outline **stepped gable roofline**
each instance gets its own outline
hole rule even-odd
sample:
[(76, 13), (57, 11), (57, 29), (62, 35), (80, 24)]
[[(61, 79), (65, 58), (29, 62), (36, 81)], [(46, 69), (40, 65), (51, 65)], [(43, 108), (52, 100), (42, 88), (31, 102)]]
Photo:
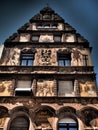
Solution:
[(86, 39), (81, 35), (78, 33), (76, 33), (76, 35), (79, 43), (80, 42), (88, 42), (89, 43), (87, 39)]
[(41, 11), (40, 9), (40, 13), (36, 14), (35, 16), (30, 19), (31, 24), (32, 22), (41, 20), (44, 21), (59, 21), (64, 22), (64, 19), (61, 17), (56, 13), (55, 12), (53, 9), (47, 6), (48, 7), (44, 7)]
[(6, 39), (4, 43), (5, 44), (7, 42), (17, 42), (19, 39), (19, 34), (18, 33), (14, 33)]

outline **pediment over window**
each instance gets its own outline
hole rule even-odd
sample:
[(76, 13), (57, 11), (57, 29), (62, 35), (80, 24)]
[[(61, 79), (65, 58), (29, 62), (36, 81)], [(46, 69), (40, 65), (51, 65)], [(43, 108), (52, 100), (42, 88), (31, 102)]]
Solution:
[(36, 53), (36, 49), (34, 48), (30, 49), (32, 48), (25, 48), (21, 50), (21, 53)]

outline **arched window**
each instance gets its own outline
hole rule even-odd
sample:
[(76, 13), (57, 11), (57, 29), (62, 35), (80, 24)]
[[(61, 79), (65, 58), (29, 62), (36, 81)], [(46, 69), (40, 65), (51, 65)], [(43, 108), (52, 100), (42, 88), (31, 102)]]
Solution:
[(49, 26), (51, 25), (48, 24), (44, 25), (44, 29), (45, 27), (47, 29), (51, 27)]
[(37, 28), (43, 28), (43, 27), (40, 23), (38, 26), (37, 24)]
[(58, 124), (58, 130), (78, 130), (78, 124), (74, 119), (67, 117), (62, 119), (61, 119)]
[(20, 117), (17, 117), (14, 119), (13, 120), (11, 123), (10, 128), (9, 130), (29, 130), (29, 119), (27, 117), (23, 116), (18, 116)]
[(52, 27), (53, 28), (57, 28), (57, 24), (53, 24)]

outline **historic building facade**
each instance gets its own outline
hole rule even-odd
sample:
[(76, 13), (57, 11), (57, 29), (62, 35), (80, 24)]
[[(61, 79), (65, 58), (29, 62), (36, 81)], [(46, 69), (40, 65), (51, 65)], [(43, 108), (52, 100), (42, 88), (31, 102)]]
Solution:
[(72, 27), (61, 17), (53, 10), (49, 7), (45, 7), (36, 15), (32, 18), (14, 34), (10, 37), (4, 42), (4, 46), (1, 57), (0, 64), (0, 130), (92, 130), (94, 129), (98, 130), (98, 97), (96, 81), (96, 75), (94, 72), (91, 57), (91, 53), (92, 47), (89, 46), (89, 42), (76, 32), (76, 30)]

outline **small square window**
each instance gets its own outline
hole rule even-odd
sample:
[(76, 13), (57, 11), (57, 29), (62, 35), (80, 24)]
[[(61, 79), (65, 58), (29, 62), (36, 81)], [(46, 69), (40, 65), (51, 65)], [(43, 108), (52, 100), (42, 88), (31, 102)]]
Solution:
[(37, 41), (39, 40), (39, 36), (32, 36), (32, 41), (38, 42)]
[(54, 41), (57, 42), (61, 42), (61, 36), (54, 36)]

